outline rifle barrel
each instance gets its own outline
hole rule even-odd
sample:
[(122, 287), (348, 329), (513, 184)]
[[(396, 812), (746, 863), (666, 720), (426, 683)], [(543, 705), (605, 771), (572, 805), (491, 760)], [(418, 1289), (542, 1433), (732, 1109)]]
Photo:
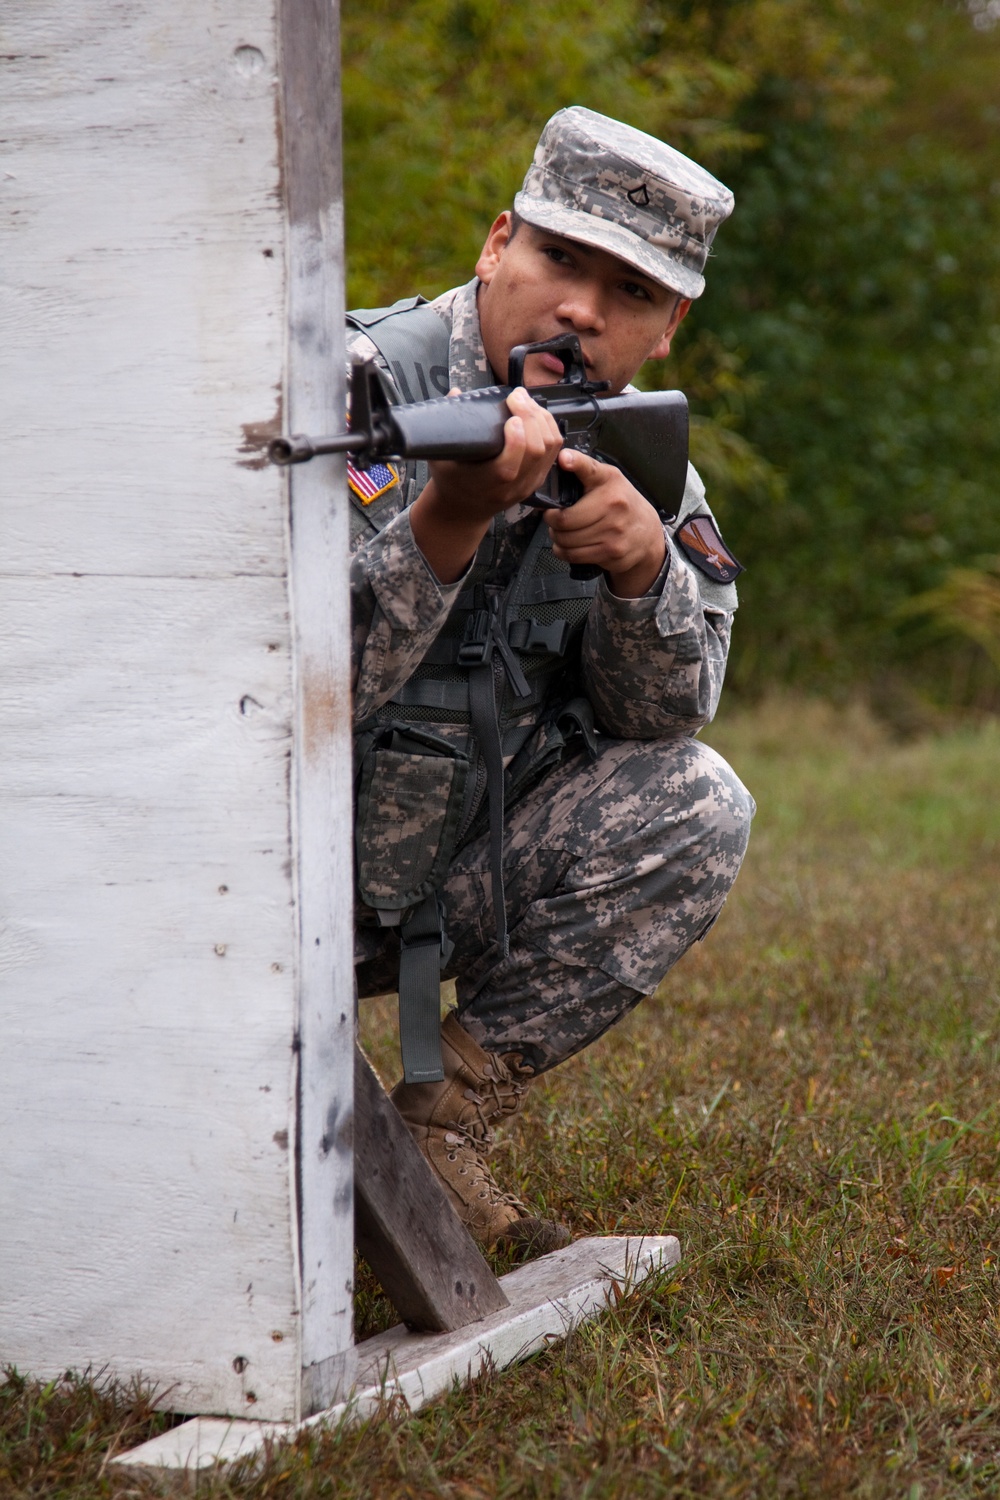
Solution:
[(319, 455), (344, 452), (362, 452), (371, 445), (371, 437), (365, 432), (348, 433), (314, 438), (299, 434), (273, 439), (269, 445), (268, 452), (271, 462), (283, 466), (301, 463)]

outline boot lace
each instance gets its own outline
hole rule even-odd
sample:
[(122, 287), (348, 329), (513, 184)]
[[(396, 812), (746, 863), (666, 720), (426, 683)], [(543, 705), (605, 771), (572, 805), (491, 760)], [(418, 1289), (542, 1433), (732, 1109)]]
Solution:
[(528, 1211), (515, 1195), (502, 1191), (485, 1162), (495, 1143), (495, 1124), (518, 1112), (531, 1077), (515, 1078), (501, 1059), (495, 1058), (491, 1070), (476, 1078), (477, 1087), (464, 1089), (463, 1096), (472, 1110), (463, 1110), (461, 1118), (447, 1123), (445, 1143), (453, 1148), (447, 1153), (451, 1161), (471, 1157), (468, 1164), (472, 1174), (480, 1186), (480, 1197), (488, 1197), (491, 1204), (512, 1207), (524, 1216)]
[(530, 1082), (530, 1078), (520, 1079), (512, 1076), (501, 1062), (504, 1071), (498, 1075), (496, 1064), (489, 1075), (485, 1074), (476, 1080), (477, 1086), (465, 1089), (463, 1097), (472, 1107), (471, 1117), (465, 1110), (461, 1119), (451, 1122), (449, 1127), (475, 1142), (483, 1155), (489, 1154), (495, 1142), (495, 1126), (518, 1112)]

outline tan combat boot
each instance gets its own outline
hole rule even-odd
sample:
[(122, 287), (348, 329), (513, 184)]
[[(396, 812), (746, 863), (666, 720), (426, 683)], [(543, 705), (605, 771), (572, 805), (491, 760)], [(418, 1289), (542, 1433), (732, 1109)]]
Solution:
[(530, 1070), (520, 1068), (516, 1060), (485, 1052), (461, 1026), (453, 1010), (442, 1024), (442, 1049), (445, 1078), (441, 1083), (399, 1084), (389, 1094), (466, 1228), (483, 1247), (506, 1246), (526, 1254), (541, 1254), (566, 1245), (570, 1237), (566, 1226), (532, 1216), (516, 1198), (501, 1191), (485, 1163), (494, 1143), (494, 1126), (512, 1118), (520, 1111), (531, 1080)]

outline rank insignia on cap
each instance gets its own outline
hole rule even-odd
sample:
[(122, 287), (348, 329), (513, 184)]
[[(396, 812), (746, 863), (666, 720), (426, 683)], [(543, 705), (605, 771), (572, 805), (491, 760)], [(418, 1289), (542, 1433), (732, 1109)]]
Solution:
[(374, 463), (367, 469), (358, 469), (348, 460), (347, 469), (348, 484), (364, 505), (367, 505), (398, 483), (398, 473), (392, 464)]
[(675, 535), (675, 539), (689, 560), (712, 580), (722, 583), (732, 583), (744, 569), (724, 543), (713, 519), (706, 515), (699, 515), (688, 520)]

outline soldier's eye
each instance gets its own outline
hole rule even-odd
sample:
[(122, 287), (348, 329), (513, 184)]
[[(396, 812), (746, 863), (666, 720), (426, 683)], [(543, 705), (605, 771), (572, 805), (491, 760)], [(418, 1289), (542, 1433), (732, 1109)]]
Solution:
[(572, 258), (566, 250), (558, 246), (545, 246), (543, 249), (543, 254), (556, 264), (565, 265), (572, 265)]
[(651, 301), (652, 300), (649, 290), (641, 284), (632, 282), (627, 282), (622, 284), (622, 289), (631, 297), (637, 300)]

